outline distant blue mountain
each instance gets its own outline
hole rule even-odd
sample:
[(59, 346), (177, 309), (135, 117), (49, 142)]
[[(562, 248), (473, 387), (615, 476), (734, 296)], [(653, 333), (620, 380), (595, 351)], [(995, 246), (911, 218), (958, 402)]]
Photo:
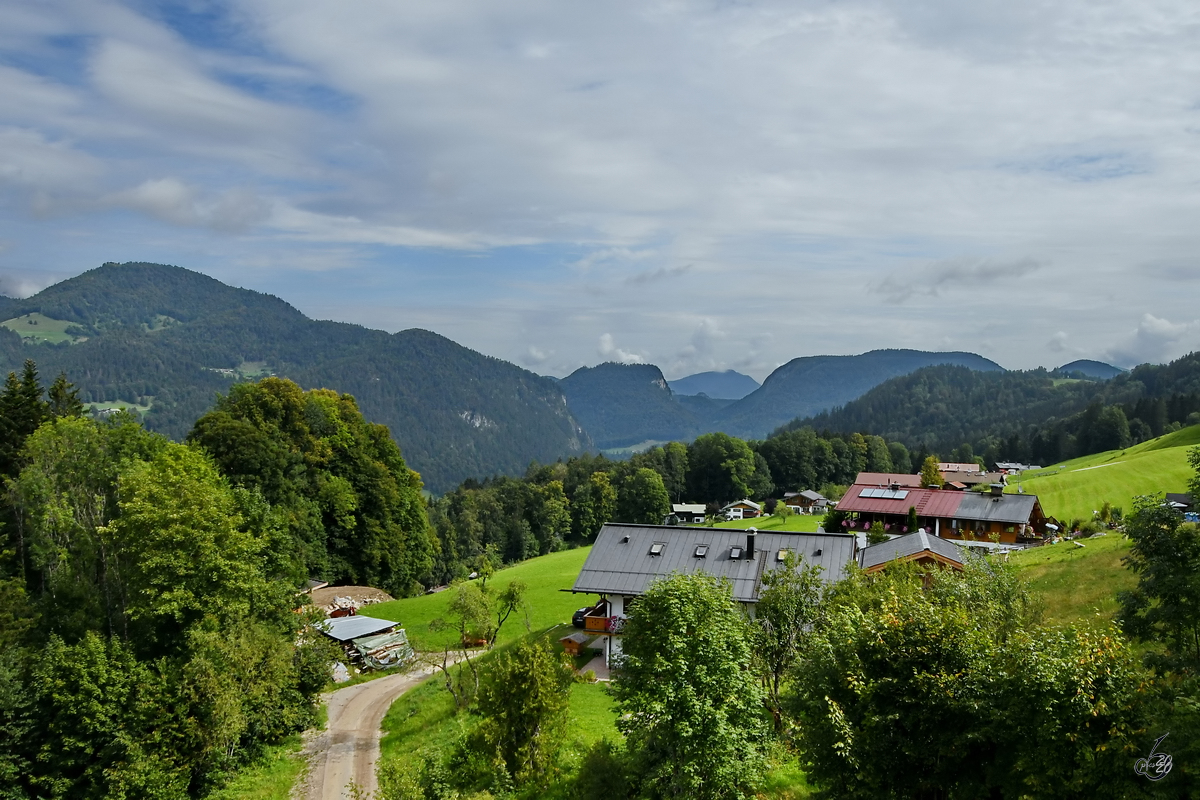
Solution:
[(1068, 363), (1054, 370), (1055, 373), (1069, 376), (1073, 373), (1080, 373), (1090, 378), (1101, 380), (1108, 380), (1127, 371), (1106, 363), (1093, 360), (1082, 359)]
[(668, 383), (674, 394), (687, 396), (704, 394), (713, 399), (739, 400), (759, 388), (760, 384), (751, 377), (731, 370), (721, 372), (711, 371), (694, 374)]

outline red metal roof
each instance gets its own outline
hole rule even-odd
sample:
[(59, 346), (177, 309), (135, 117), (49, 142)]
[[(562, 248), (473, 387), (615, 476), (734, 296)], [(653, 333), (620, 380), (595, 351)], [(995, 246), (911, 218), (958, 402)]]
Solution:
[(919, 475), (891, 473), (860, 472), (855, 479), (854, 484), (868, 486), (886, 486), (895, 483), (903, 487), (919, 487), (921, 478)]
[(918, 516), (951, 518), (955, 516), (963, 497), (963, 492), (913, 488), (906, 488), (907, 495), (899, 499), (861, 497), (861, 492), (874, 487), (855, 484), (850, 487), (837, 506), (838, 511), (865, 513), (907, 514), (909, 507), (915, 507)]

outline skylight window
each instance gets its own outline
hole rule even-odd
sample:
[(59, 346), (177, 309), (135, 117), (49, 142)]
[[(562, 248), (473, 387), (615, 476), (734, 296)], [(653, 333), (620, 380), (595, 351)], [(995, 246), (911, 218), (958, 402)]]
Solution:
[(730, 550), (730, 559), (738, 559), (742, 557), (743, 549), (741, 546), (732, 546)]
[(696, 547), (694, 553), (695, 557), (700, 558), (705, 558), (707, 554), (709, 547), (707, 544), (703, 544)]
[(786, 549), (778, 549), (776, 556), (776, 561), (781, 562), (785, 561), (791, 550)]
[(652, 544), (649, 553), (652, 556), (657, 556), (661, 555), (665, 546), (665, 543), (657, 542)]

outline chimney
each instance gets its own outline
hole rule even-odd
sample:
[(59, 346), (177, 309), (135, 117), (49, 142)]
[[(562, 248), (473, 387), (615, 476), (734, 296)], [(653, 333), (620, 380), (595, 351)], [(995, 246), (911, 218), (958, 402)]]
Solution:
[(993, 483), (995, 484), (990, 484), (990, 493), (993, 498), (998, 499), (1002, 497), (1003, 493), (1004, 485), (997, 483)]
[(746, 558), (749, 560), (753, 560), (755, 555), (755, 547), (757, 530), (753, 526), (747, 530), (746, 545)]

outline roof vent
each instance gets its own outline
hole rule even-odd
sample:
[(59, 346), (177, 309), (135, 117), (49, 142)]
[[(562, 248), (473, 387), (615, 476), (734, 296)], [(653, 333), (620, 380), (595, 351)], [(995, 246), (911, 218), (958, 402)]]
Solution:
[(622, 543), (628, 543), (630, 540), (630, 536), (628, 535), (624, 535), (621, 540)]
[(813, 553), (813, 557), (818, 557), (822, 555), (822, 548), (817, 548)]

